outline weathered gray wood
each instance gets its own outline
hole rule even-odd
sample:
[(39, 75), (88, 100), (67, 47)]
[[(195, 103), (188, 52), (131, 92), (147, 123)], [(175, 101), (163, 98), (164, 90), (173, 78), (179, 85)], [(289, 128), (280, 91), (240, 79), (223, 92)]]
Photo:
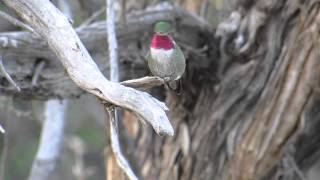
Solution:
[[(203, 31), (187, 31), (196, 44), (192, 44), (190, 40), (180, 39), (177, 43), (186, 42), (193, 47), (183, 46), (188, 55), (188, 70), (183, 79), (184, 91), (182, 96), (167, 93), (167, 101), (171, 110), (170, 115), (176, 129), (176, 138), (158, 138), (148, 131), (144, 131), (137, 136), (137, 145), (134, 153), (139, 157), (138, 168), (148, 169), (141, 174), (147, 179), (230, 179), (234, 178), (243, 179), (277, 179), (276, 174), (280, 173), (283, 179), (290, 179), (297, 178), (297, 172), (288, 172), (292, 167), (286, 164), (286, 156), (293, 154), (301, 171), (305, 173), (319, 157), (319, 145), (318, 130), (319, 119), (316, 106), (319, 105), (319, 94), (314, 92), (313, 87), (318, 86), (319, 68), (319, 3), (315, 1), (301, 1), (295, 0), (269, 1), (258, 0), (254, 1), (239, 1), (234, 13), (233, 24), (236, 28), (226, 29), (219, 25), (220, 44), (210, 36), (204, 36), (209, 41), (203, 41), (209, 46), (206, 52), (210, 55), (201, 56), (201, 51), (194, 51), (195, 47), (200, 50), (203, 38), (199, 38), (196, 34)], [(143, 34), (129, 33), (118, 36), (120, 44), (120, 52), (137, 52), (137, 43), (142, 41), (128, 41), (131, 37), (136, 40), (141, 39), (134, 36), (144, 36)], [(122, 66), (126, 63), (131, 63), (126, 70), (135, 69), (133, 75), (137, 73), (146, 73), (143, 63), (143, 58), (131, 59), (120, 54)], [(129, 54), (130, 57), (143, 57), (143, 54)], [(133, 46), (127, 46), (122, 42), (131, 42)], [(180, 25), (187, 30), (190, 25)], [(189, 37), (181, 33), (178, 37)], [(102, 56), (101, 52), (94, 55)], [(202, 56), (204, 61), (197, 59)], [(142, 46), (141, 53), (146, 48)], [(294, 144), (298, 136), (299, 141)], [(134, 51), (123, 51), (125, 49)], [(134, 63), (139, 61), (140, 65)]]
[(128, 80), (121, 82), (122, 85), (130, 87), (137, 89), (144, 90), (148, 90), (152, 88), (153, 87), (159, 86), (164, 84), (166, 82), (163, 79), (155, 76), (147, 76), (142, 78), (136, 79)]
[(138, 116), (150, 124), (158, 134), (174, 135), (174, 131), (169, 121), (165, 112), (167, 109), (166, 105), (144, 92), (138, 91), (124, 86), (117, 83), (108, 81), (103, 75), (96, 64), (92, 59), (88, 52), (82, 43), (66, 17), (48, 0), (30, 0), (26, 1), (18, 0), (6, 0), (5, 3), (27, 22), (28, 22), (35, 31), (47, 42), (49, 46), (57, 56), (62, 63), (70, 78), (82, 89), (95, 95), (104, 101), (129, 110), (133, 112)]
[[(149, 73), (145, 61), (145, 57), (152, 33), (153, 29), (153, 24), (159, 20), (167, 20), (173, 22), (177, 31), (175, 39), (180, 43), (189, 61), (187, 62), (194, 67), (207, 67), (210, 63), (209, 59), (210, 53), (207, 53), (210, 46), (210, 29), (208, 25), (181, 8), (165, 4), (162, 4), (148, 8), (146, 11), (138, 11), (127, 15), (127, 25), (117, 25), (117, 38), (119, 42), (120, 78), (122, 80), (130, 79), (144, 76)], [(38, 37), (26, 32), (7, 32), (5, 33), (0, 33), (0, 52), (5, 58), (4, 63), (9, 73), (12, 74), (22, 89), (21, 95), (29, 96), (31, 98), (45, 99), (49, 97), (77, 97), (83, 93), (68, 77), (54, 53), (48, 47), (47, 43)], [(105, 61), (108, 51), (105, 35), (106, 33), (105, 22), (101, 21), (76, 30), (81, 40), (103, 73), (108, 75), (108, 65)], [(34, 76), (34, 71), (36, 67), (42, 60), (46, 63), (38, 81), (37, 86), (33, 86), (30, 81), (30, 77)], [(18, 93), (6, 83), (0, 83), (0, 93), (8, 95), (12, 94)]]
[(29, 32), (34, 33), (33, 29), (27, 25), (15, 18), (4, 12), (0, 11), (0, 17), (6, 20), (15, 26), (23, 28), (24, 30), (28, 30)]

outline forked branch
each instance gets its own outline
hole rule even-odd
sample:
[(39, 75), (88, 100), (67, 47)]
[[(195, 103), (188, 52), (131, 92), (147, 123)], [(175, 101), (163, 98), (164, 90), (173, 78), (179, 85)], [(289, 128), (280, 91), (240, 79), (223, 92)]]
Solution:
[(104, 77), (75, 32), (65, 16), (48, 0), (4, 0), (4, 2), (26, 21), (30, 24), (33, 29), (45, 40), (62, 63), (71, 79), (81, 88), (112, 104), (129, 110), (135, 113), (136, 115), (152, 125), (155, 131), (159, 134), (173, 135), (174, 131), (169, 121), (165, 112), (168, 109), (164, 103), (157, 100), (147, 93), (126, 87), (118, 83), (111, 82)]

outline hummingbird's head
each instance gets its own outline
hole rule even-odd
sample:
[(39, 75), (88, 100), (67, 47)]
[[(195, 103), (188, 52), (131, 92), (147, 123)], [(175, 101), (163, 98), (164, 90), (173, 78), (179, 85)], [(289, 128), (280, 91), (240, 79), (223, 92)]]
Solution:
[(172, 28), (171, 24), (167, 23), (169, 22), (160, 21), (156, 23), (154, 27), (155, 34), (156, 33), (162, 35), (167, 35), (172, 32), (173, 32), (173, 28)]

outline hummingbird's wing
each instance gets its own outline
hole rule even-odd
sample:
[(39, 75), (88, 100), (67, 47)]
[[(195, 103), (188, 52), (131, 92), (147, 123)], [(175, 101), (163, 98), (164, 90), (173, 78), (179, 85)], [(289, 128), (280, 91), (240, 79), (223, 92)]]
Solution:
[(180, 47), (175, 43), (174, 44), (176, 60), (181, 61), (185, 63), (185, 58), (183, 53)]
[(175, 50), (174, 60), (175, 64), (174, 62), (175, 68), (175, 72), (177, 76), (176, 80), (181, 78), (181, 77), (184, 73), (186, 66), (186, 62), (184, 61), (186, 61), (183, 53), (179, 46), (175, 43), (174, 42)]
[(174, 74), (175, 80), (168, 82), (167, 85), (169, 88), (170, 89), (174, 91), (179, 95), (182, 93), (183, 89), (181, 78), (185, 70), (186, 65), (185, 60), (184, 54), (183, 53), (179, 46), (175, 43), (174, 44), (174, 54), (172, 58), (173, 63), (172, 64), (174, 67)]

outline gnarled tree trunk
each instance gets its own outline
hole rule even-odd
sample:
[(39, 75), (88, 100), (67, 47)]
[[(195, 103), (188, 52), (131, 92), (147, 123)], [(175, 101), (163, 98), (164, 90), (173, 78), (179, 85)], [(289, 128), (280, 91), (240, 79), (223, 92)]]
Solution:
[(210, 39), (210, 44), (207, 52), (212, 54), (208, 66), (200, 68), (189, 65), (184, 80), (184, 93), (180, 97), (168, 92), (167, 99), (171, 110), (170, 115), (177, 132), (175, 138), (160, 138), (152, 136), (147, 138), (140, 138), (141, 149), (155, 145), (148, 155), (144, 150), (138, 155), (147, 158), (142, 163), (149, 171), (145, 172), (145, 179), (159, 179), (163, 180), (172, 179), (194, 180), (225, 179), (247, 180), (254, 179), (299, 179), (317, 159), (316, 151), (311, 151), (319, 146), (316, 136), (312, 142), (305, 143), (316, 130), (319, 119), (316, 113), (309, 110), (318, 105), (314, 100), (318, 98), (315, 89), (318, 83), (319, 69), (319, 53), (320, 3), (315, 1), (264, 1), (239, 1), (237, 6), (228, 19), (220, 24), (216, 31), (216, 35), (220, 39)]

